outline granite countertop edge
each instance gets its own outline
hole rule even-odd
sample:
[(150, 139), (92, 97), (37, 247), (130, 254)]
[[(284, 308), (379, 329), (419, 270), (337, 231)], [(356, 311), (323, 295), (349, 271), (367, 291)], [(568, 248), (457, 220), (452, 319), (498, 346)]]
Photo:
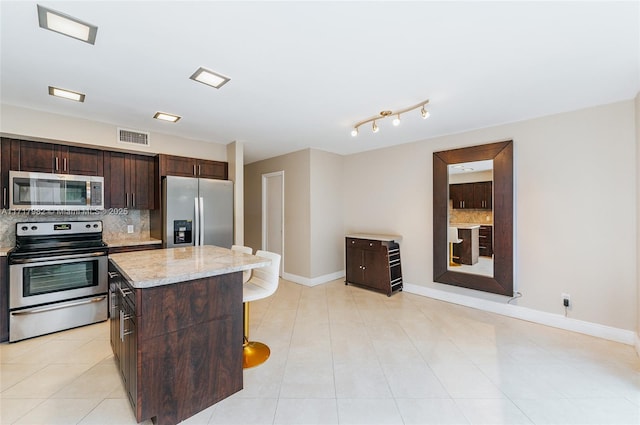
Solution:
[(120, 239), (114, 239), (104, 238), (104, 242), (110, 247), (138, 246), (141, 245), (153, 245), (162, 244), (162, 240), (158, 239), (151, 238), (139, 239), (128, 239), (124, 238)]
[[(174, 271), (170, 274), (162, 277), (154, 276), (145, 276), (145, 272), (138, 268), (134, 268), (131, 273), (128, 273), (129, 267), (126, 267), (127, 257), (136, 259), (141, 258), (140, 255), (156, 255), (160, 256), (164, 252), (175, 250), (184, 250), (189, 248), (173, 248), (148, 251), (142, 251), (116, 254), (109, 256), (112, 263), (133, 288), (140, 289), (144, 289), (210, 277), (268, 266), (272, 260), (217, 247), (213, 247), (220, 254), (220, 248), (229, 252), (226, 254), (218, 255), (219, 258), (225, 259), (234, 258), (236, 264), (230, 264), (214, 263), (203, 269), (198, 271)], [(199, 249), (207, 250), (207, 247), (191, 247), (190, 249)], [(187, 258), (184, 263), (189, 264), (192, 258)], [(211, 255), (206, 253), (199, 255), (196, 251), (195, 256), (202, 255)], [(119, 260), (126, 265), (118, 264)]]

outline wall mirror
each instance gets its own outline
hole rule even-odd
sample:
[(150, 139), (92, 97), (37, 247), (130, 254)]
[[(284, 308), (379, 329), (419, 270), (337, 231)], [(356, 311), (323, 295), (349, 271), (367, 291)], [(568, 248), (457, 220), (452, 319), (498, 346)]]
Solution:
[(508, 296), (513, 296), (513, 141), (507, 141), (433, 153), (433, 236), (434, 281)]

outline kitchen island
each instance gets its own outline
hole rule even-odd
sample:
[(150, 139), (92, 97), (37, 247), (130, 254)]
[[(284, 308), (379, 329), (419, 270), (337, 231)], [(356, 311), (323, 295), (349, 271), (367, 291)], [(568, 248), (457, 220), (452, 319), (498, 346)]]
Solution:
[(242, 389), (242, 344), (243, 340), (242, 305), (242, 271), (269, 265), (270, 260), (213, 246), (201, 246), (121, 253), (110, 255), (109, 278), (111, 325), (111, 342), (124, 384), (138, 422), (151, 418), (159, 425), (174, 425)]

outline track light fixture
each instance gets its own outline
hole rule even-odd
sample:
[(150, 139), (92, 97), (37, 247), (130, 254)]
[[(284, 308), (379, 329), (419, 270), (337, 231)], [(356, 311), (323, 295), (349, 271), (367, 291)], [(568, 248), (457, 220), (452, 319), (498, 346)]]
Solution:
[(399, 126), (401, 122), (400, 115), (411, 111), (420, 108), (420, 112), (423, 119), (429, 118), (430, 114), (425, 107), (429, 102), (429, 99), (420, 103), (410, 107), (396, 111), (385, 110), (380, 112), (379, 115), (375, 116), (359, 122), (355, 124), (351, 132), (352, 137), (356, 137), (359, 133), (359, 127), (364, 124), (371, 122), (373, 122), (372, 127), (372, 131), (376, 134), (379, 130), (376, 121), (380, 119), (383, 119), (396, 114), (396, 118), (393, 119), (393, 126)]

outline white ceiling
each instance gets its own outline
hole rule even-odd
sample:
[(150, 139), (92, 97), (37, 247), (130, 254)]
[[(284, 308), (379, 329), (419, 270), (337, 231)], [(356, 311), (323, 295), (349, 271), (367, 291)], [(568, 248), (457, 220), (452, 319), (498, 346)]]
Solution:
[[(638, 2), (327, 2), (43, 1), (38, 3), (99, 26), (95, 46), (38, 27), (36, 1), (0, 1), (1, 70), (0, 98), (3, 103), (100, 121), (135, 130), (166, 133), (215, 143), (244, 142), (246, 163), (310, 147), (342, 154), (352, 153), (633, 98), (640, 89), (640, 10)], [(402, 109), (430, 98), (431, 119), (421, 120), (418, 110), (404, 116), (400, 127), (392, 127), (390, 118), (378, 123), (380, 130), (376, 135), (363, 126), (357, 138), (349, 136), (352, 125), (385, 110)], [(219, 91), (188, 79), (200, 65), (232, 78)], [(48, 96), (49, 84), (87, 94), (83, 104)], [(158, 110), (184, 117), (174, 125), (151, 119)]]

